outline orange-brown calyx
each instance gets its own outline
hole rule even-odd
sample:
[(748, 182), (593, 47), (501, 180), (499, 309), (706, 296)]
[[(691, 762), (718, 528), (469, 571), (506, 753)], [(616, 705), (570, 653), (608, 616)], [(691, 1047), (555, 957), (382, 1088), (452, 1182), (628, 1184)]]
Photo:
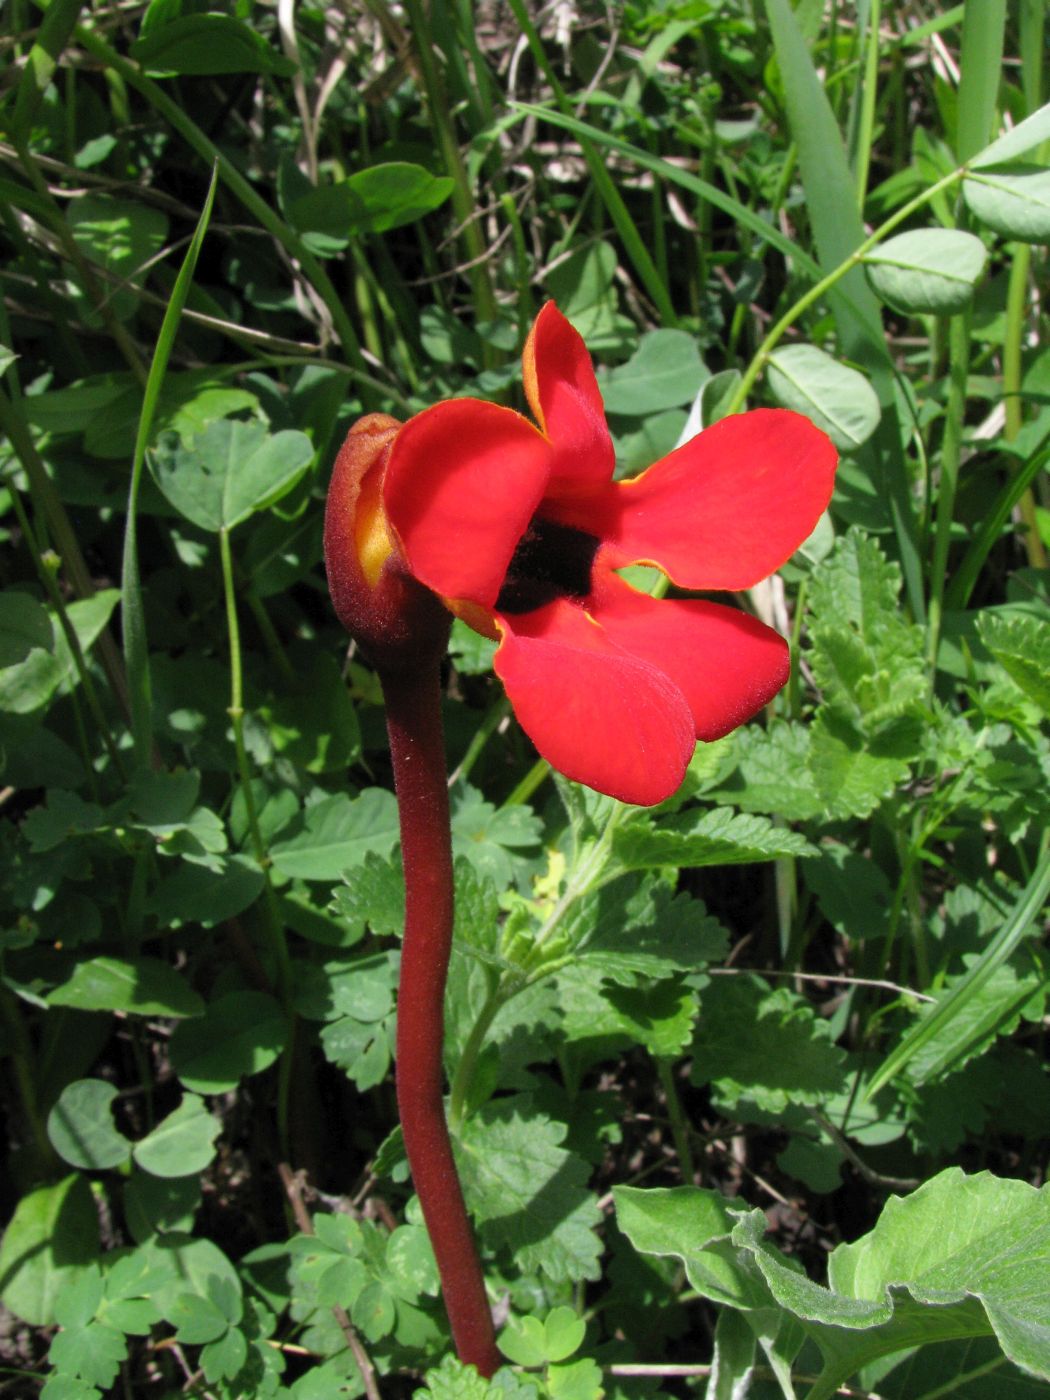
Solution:
[(383, 506), (383, 479), (391, 447), (402, 424), (387, 414), (368, 414), (353, 425), (336, 459), (327, 499), (324, 534), (324, 549), (329, 588), (336, 614), (367, 658), (380, 671), (403, 671), (434, 663), (446, 651), (451, 617), (437, 596), (410, 575), (403, 564)]

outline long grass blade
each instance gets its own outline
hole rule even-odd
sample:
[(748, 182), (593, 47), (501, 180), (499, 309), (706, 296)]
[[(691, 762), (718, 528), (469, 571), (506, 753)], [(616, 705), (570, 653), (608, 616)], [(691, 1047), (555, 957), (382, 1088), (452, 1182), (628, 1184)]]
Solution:
[[(865, 1095), (869, 1099), (901, 1072), (918, 1052), (964, 1012), (970, 1003), (978, 996), (995, 972), (1018, 947), (1050, 894), (1050, 849), (1044, 839), (1043, 851), (1037, 867), (1002, 928), (964, 977), (956, 983), (931, 1013), (920, 1020), (889, 1055), (873, 1077)], [(958, 1049), (953, 1049), (927, 1070), (927, 1077), (942, 1073), (948, 1068)]]
[(162, 323), (147, 380), (135, 441), (125, 526), (122, 568), (122, 624), (124, 656), (130, 694), (131, 725), (136, 766), (144, 769), (149, 763), (152, 735), (151, 684), (138, 555), (137, 528), (137, 505), (146, 450), (150, 441), (158, 400), (183, 309), (191, 286), (199, 254), (211, 216), (218, 180), (217, 164), (213, 170), (203, 208), (175, 282)]

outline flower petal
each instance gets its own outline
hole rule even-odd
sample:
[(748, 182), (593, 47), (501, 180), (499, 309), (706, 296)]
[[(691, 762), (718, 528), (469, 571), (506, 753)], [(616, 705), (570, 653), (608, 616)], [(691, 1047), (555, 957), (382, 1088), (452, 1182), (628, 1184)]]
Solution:
[(446, 598), (468, 600), (489, 608), (495, 603), (509, 562), (544, 493), (550, 467), (550, 445), (528, 420), (511, 410), (477, 399), (444, 400), (412, 418), (402, 427), (392, 447), (383, 485), (384, 506), (410, 571), (429, 588)]
[(553, 460), (549, 491), (554, 498), (588, 493), (610, 481), (616, 459), (591, 358), (581, 337), (552, 301), (543, 306), (530, 332), (523, 354), (524, 387), (533, 415), (552, 444)]
[(728, 590), (748, 588), (780, 567), (811, 533), (831, 497), (838, 454), (828, 437), (803, 416), (789, 410), (756, 410), (719, 421), (633, 480), (611, 485), (584, 508), (574, 502), (558, 502), (550, 513), (557, 520), (589, 530), (607, 541), (599, 560), (609, 569), (640, 562), (656, 564), (683, 588)]
[(598, 594), (591, 600), (591, 612), (609, 640), (625, 651), (649, 663), (667, 675), (685, 697), (692, 714), (696, 737), (706, 741), (718, 739), (753, 716), (778, 693), (788, 679), (790, 667), (789, 645), (777, 632), (744, 612), (715, 603), (692, 600), (656, 600), (635, 591), (616, 576), (601, 580)]
[(502, 679), (518, 719), (542, 756), (567, 777), (626, 802), (647, 806), (667, 799), (679, 786), (695, 747), (692, 719), (685, 698), (667, 676), (644, 660), (630, 657), (611, 644), (581, 608), (561, 599), (533, 612), (511, 617), (496, 614), (503, 639), (495, 657), (495, 670)]

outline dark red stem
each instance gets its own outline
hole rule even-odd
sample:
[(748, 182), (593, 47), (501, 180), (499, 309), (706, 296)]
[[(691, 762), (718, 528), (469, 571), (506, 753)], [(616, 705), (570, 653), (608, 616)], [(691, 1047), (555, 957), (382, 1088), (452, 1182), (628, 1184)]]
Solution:
[(501, 1365), (479, 1259), (465, 1207), (444, 1113), (442, 1053), (444, 997), (453, 929), (453, 881), (449, 800), (440, 707), (439, 667), (427, 665), (417, 672), (381, 673), (399, 812), (406, 896), (406, 914), (397, 1009), (396, 1081), (399, 1110), (408, 1162), (437, 1261), (446, 1307), (458, 1356), (488, 1378)]

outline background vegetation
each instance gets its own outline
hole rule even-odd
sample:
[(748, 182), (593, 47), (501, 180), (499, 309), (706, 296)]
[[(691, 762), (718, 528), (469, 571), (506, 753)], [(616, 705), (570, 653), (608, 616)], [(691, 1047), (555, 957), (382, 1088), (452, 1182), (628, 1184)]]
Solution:
[[(1045, 905), (1050, 675), (1045, 468), (1050, 451), (1050, 351), (1044, 349), (1050, 205), (1042, 2), (639, 0), (617, 7), (408, 0), (275, 5), (8, 0), (3, 33), (0, 591), (0, 1048), (7, 1113), (1, 1394), (59, 1400), (188, 1395), (306, 1400), (363, 1394), (469, 1397), (830, 1396), (1015, 1398), (1046, 1394), (1050, 1357)], [(448, 1019), (450, 1110), (509, 1366), (488, 1386), (453, 1362), (430, 1254), (399, 1151), (390, 1062), (402, 897), (380, 695), (331, 617), (319, 558), (323, 492), (340, 437), (363, 410), (409, 413), (453, 393), (522, 403), (518, 353), (535, 310), (553, 296), (594, 350), (624, 474), (663, 455), (687, 428), (758, 402), (801, 407), (833, 436), (843, 456), (832, 512), (780, 577), (742, 600), (792, 637), (794, 677), (763, 722), (698, 751), (682, 793), (656, 813), (629, 809), (557, 781), (530, 751), (489, 671), (490, 646), (456, 625), (446, 698), (460, 906)]]

